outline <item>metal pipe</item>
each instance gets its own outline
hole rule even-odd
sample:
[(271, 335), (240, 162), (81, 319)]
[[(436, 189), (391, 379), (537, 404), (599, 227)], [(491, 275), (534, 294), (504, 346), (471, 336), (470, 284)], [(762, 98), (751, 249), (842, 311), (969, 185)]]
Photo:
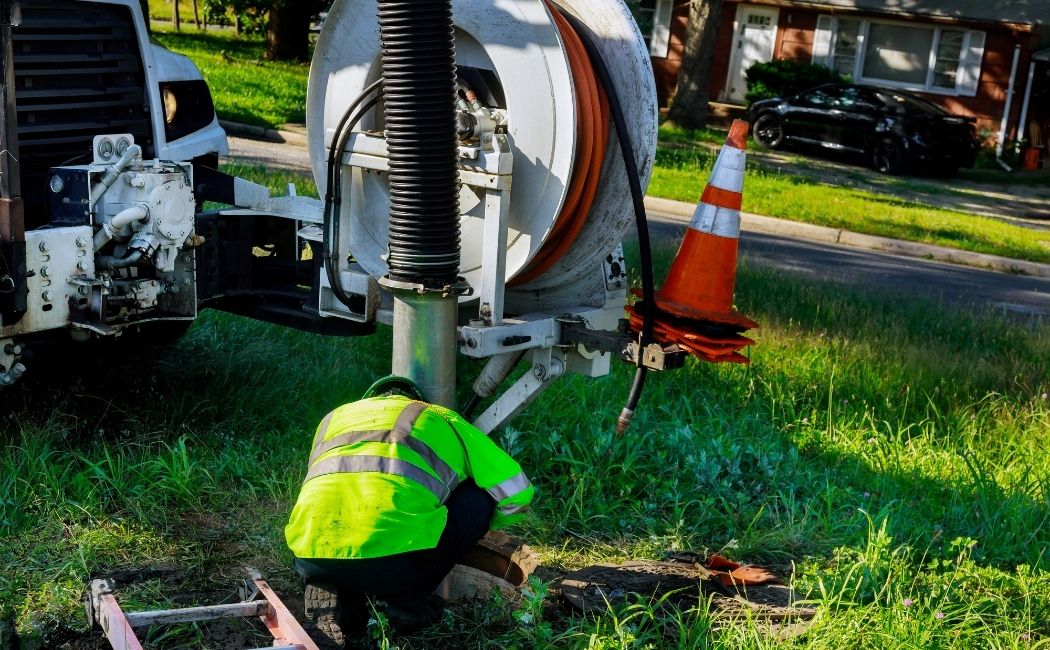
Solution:
[[(1027, 118), (1030, 105), (1032, 89), (1035, 75), (1036, 63), (1033, 58), (1029, 66), (1029, 70), (1025, 93), (1018, 127), (1019, 133), (1019, 139), (1023, 139), (1022, 133), (1027, 129)], [(1041, 143), (1030, 143), (1031, 146)]]
[(412, 380), (420, 387), (428, 401), (455, 409), (457, 345), (455, 341), (458, 313), (458, 303), (454, 295), (449, 297), (434, 293), (396, 292), (394, 296), (392, 373)]
[(996, 150), (996, 159), (999, 165), (1009, 172), (1014, 171), (1002, 158), (1012, 105), (1015, 83), (1021, 48), (1021, 44), (1016, 44), (1011, 68), (1005, 105)]
[(459, 177), (455, 109), (457, 99), (452, 0), (378, 0), (385, 110), (385, 129), (389, 156), (390, 214), (389, 218), (388, 275), (382, 283), (394, 294), (392, 373), (415, 381), (429, 401), (455, 408), (458, 302), (456, 292), (460, 261)]
[(272, 608), (266, 600), (253, 601), (220, 605), (187, 608), (125, 613), (125, 617), (129, 625), (134, 628), (156, 625), (160, 625), (240, 617), (257, 617), (266, 615)]
[(98, 251), (115, 238), (118, 232), (131, 223), (144, 220), (149, 216), (149, 212), (145, 205), (136, 205), (122, 211), (116, 215), (106, 223), (103, 223), (101, 227), (94, 237), (94, 251)]
[(95, 205), (116, 180), (130, 165), (133, 160), (137, 157), (141, 157), (142, 151), (140, 145), (130, 145), (120, 159), (109, 167), (98, 183), (92, 187), (92, 197), (90, 208), (93, 212)]

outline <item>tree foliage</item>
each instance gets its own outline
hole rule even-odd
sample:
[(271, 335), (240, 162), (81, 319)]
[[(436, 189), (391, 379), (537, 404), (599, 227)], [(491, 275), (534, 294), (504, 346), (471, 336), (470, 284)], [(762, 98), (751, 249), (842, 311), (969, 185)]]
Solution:
[(291, 60), (305, 62), (309, 60), (309, 30), (313, 16), (330, 2), (323, 0), (204, 0), (206, 20), (212, 24), (235, 25), (239, 33), (265, 34), (267, 41), (266, 59), (271, 60)]

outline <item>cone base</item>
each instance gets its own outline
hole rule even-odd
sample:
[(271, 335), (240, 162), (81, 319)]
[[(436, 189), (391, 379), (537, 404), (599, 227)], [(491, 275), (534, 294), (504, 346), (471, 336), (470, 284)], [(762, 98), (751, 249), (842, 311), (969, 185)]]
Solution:
[(721, 312), (703, 310), (662, 299), (658, 291), (655, 298), (655, 305), (661, 310), (678, 317), (693, 320), (709, 321), (715, 323), (738, 326), (747, 329), (756, 329), (760, 326), (754, 321), (737, 311)]

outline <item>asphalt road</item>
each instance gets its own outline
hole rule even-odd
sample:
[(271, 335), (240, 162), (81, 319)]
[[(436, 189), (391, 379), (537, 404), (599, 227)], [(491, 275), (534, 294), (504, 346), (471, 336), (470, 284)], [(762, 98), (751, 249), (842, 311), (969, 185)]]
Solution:
[[(744, 232), (741, 241), (742, 255), (752, 263), (818, 282), (828, 282), (904, 296), (918, 295), (977, 309), (990, 309), (1023, 316), (1050, 318), (1050, 279), (1012, 275), (830, 244), (808, 242), (791, 238)], [(231, 158), (282, 169), (309, 171), (309, 157), (305, 148), (231, 137)], [(676, 216), (649, 213), (654, 238), (675, 238), (680, 236), (686, 223)]]
[[(988, 309), (1023, 316), (1050, 318), (1050, 278), (1039, 278), (1007, 274), (831, 244), (815, 243), (786, 237), (744, 232), (741, 237), (741, 256), (753, 264), (819, 282), (830, 282), (854, 288), (863, 288), (891, 295), (920, 296), (969, 308)], [(653, 240), (679, 238), (685, 226), (680, 217), (649, 213)]]

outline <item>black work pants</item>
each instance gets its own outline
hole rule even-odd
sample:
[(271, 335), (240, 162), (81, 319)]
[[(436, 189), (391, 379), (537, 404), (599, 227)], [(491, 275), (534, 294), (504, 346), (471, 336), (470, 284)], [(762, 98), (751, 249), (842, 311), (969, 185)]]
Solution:
[(445, 503), (448, 513), (446, 526), (435, 548), (367, 559), (295, 559), (296, 571), (309, 582), (325, 582), (338, 587), (340, 599), (365, 596), (393, 602), (409, 602), (424, 599), (436, 589), (451, 570), (487, 532), (494, 512), (495, 503), (489, 495), (472, 481), (466, 481), (456, 488)]

